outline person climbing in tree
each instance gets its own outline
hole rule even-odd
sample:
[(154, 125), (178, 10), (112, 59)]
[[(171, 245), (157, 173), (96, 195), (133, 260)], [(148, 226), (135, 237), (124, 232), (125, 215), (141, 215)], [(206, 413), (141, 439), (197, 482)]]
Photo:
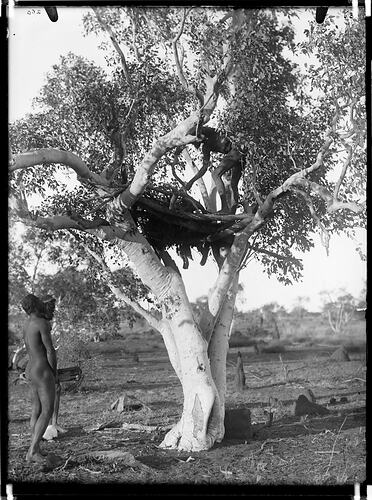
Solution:
[(32, 294), (28, 294), (21, 302), (22, 307), (27, 314), (28, 318), (24, 326), (23, 337), (29, 358), (26, 373), (31, 386), (32, 410), (30, 422), (31, 430), (31, 444), (26, 456), (27, 462), (34, 462), (43, 463), (47, 461), (47, 457), (40, 451), (40, 442), (45, 431), (52, 416), (54, 408), (56, 391), (55, 386), (58, 381), (57, 374), (57, 360), (50, 333), (51, 329), (49, 322), (43, 317), (45, 310), (45, 306), (39, 298)]

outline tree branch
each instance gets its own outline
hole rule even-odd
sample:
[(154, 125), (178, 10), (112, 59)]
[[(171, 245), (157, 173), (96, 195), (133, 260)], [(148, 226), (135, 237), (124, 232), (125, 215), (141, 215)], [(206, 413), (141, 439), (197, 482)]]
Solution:
[(348, 152), (341, 171), (340, 176), (337, 182), (334, 190), (333, 197), (334, 201), (337, 201), (338, 196), (340, 188), (345, 176), (347, 169), (350, 165), (353, 152), (353, 149), (351, 145), (346, 145), (346, 148)]
[(210, 74), (206, 74), (205, 79), (206, 91), (202, 101), (204, 103), (200, 111), (204, 117), (203, 125), (208, 121), (216, 105), (220, 89), (225, 81), (233, 74), (234, 65), (231, 53), (232, 41), (245, 23), (246, 19), (244, 9), (233, 10), (231, 27), (232, 31), (229, 42), (226, 46), (223, 57), (224, 59), (223, 65), (220, 71), (212, 77)]
[(316, 212), (312, 201), (310, 196), (306, 193), (299, 189), (292, 187), (291, 190), (297, 193), (304, 198), (313, 219), (317, 225), (320, 229), (321, 233), (321, 241), (326, 250), (327, 256), (329, 255), (329, 246), (330, 236), (329, 232), (321, 221)]
[(334, 199), (333, 196), (325, 187), (307, 179), (298, 179), (295, 184), (296, 185), (303, 188), (311, 191), (316, 194), (326, 202), (327, 208), (327, 213), (332, 213), (338, 210), (347, 210), (351, 211), (355, 213), (360, 213), (364, 211), (366, 206), (366, 202), (359, 203), (353, 202), (344, 202)]
[(292, 256), (287, 256), (278, 254), (274, 252), (261, 248), (258, 247), (254, 245), (249, 245), (248, 243), (248, 248), (258, 253), (262, 253), (275, 258), (279, 260), (283, 260), (292, 262), (298, 266), (301, 265), (301, 259), (298, 259)]
[(137, 30), (136, 15), (134, 9), (135, 8), (128, 8), (129, 18), (130, 16), (132, 27), (132, 46), (135, 56), (138, 62), (141, 59), (139, 53), (136, 43)]
[(180, 153), (178, 149), (176, 149), (171, 165), (172, 175), (173, 173), (174, 178), (180, 183), (182, 187), (185, 187), (185, 183), (178, 175), (175, 168), (176, 166), (179, 162), (179, 155)]
[(292, 150), (290, 148), (290, 144), (288, 138), (287, 140), (287, 153), (292, 162), (293, 165), (295, 170), (299, 170), (298, 169), (297, 165), (294, 159), (292, 154)]
[(101, 16), (97, 7), (92, 7), (93, 11), (94, 11), (98, 21), (101, 26), (103, 30), (107, 32), (114, 48), (118, 54), (120, 58), (124, 74), (127, 82), (130, 87), (132, 86), (131, 79), (126, 61), (123, 51), (121, 49), (111, 28), (104, 20)]
[[(175, 167), (179, 164), (179, 153), (177, 149), (171, 164), (172, 173), (175, 179), (181, 184), (182, 188), (182, 196), (190, 200), (190, 201), (196, 209), (205, 212), (204, 208), (198, 201), (193, 198), (187, 193), (191, 188), (194, 183), (201, 178), (207, 172), (208, 164), (203, 165), (203, 166), (199, 171), (192, 161), (191, 157), (188, 155), (196, 171), (195, 175), (187, 182), (183, 181), (178, 175)], [(172, 209), (175, 202), (177, 198), (177, 195), (173, 194), (169, 209)]]
[(199, 171), (195, 165), (196, 170), (197, 170), (195, 174), (185, 185), (185, 190), (190, 190), (194, 183), (198, 180), (202, 178), (208, 169), (208, 163), (204, 163), (201, 169)]
[[(333, 140), (332, 135), (335, 131), (336, 126), (340, 113), (339, 107), (337, 101), (335, 103), (335, 112), (330, 126), (326, 131), (324, 141), (318, 152), (315, 162), (310, 166), (292, 174), (282, 185), (272, 191), (267, 197), (256, 213), (255, 219), (262, 218), (262, 223), (272, 210), (276, 199), (291, 188), (291, 186), (302, 186), (311, 182), (304, 178), (312, 172), (320, 168), (323, 164), (324, 156), (328, 151)], [(319, 193), (321, 192), (325, 195), (324, 191), (327, 193), (327, 197), (330, 196), (333, 202), (333, 197), (325, 189), (313, 182), (314, 186), (313, 191), (317, 185)]]
[(181, 36), (183, 32), (186, 19), (187, 15), (191, 10), (191, 8), (185, 8), (183, 12), (182, 18), (180, 24), (178, 32), (172, 41), (172, 45), (176, 68), (177, 73), (179, 80), (183, 87), (186, 91), (190, 91), (189, 85), (183, 71), (179, 56), (177, 47), (177, 43)]
[(200, 175), (202, 168), (199, 172), (199, 170), (193, 161), (186, 146), (182, 151), (182, 154), (186, 161), (188, 165), (193, 171), (195, 174), (193, 178), (188, 182), (196, 181), (206, 209), (209, 210), (211, 209), (210, 202), (206, 186), (201, 176), (205, 174)]
[(120, 196), (120, 202), (124, 209), (131, 207), (146, 188), (149, 182), (154, 169), (157, 163), (166, 152), (176, 147), (185, 145), (194, 142), (196, 138), (194, 134), (199, 118), (198, 113), (194, 113), (184, 120), (169, 132), (155, 142), (145, 156), (137, 169), (131, 184)]
[(75, 218), (65, 215), (57, 215), (48, 217), (32, 216), (27, 209), (26, 211), (21, 201), (21, 206), (19, 209), (19, 199), (14, 198), (10, 200), (10, 204), (15, 209), (16, 213), (26, 225), (49, 231), (56, 231), (65, 229), (69, 230), (74, 229), (94, 235), (104, 240), (109, 241), (116, 239), (131, 242), (136, 242), (137, 240), (136, 236), (131, 233), (130, 229), (126, 231), (118, 227), (110, 225), (102, 219), (97, 219), (93, 221), (81, 218)]
[(43, 148), (38, 150), (19, 154), (12, 157), (12, 162), (9, 168), (10, 173), (20, 169), (24, 169), (36, 165), (56, 163), (63, 164), (73, 169), (76, 173), (80, 181), (89, 181), (96, 185), (108, 187), (110, 186), (109, 181), (104, 177), (102, 175), (91, 172), (85, 163), (76, 155), (70, 152), (54, 149), (53, 148), (47, 149)]
[(107, 281), (107, 285), (115, 296), (120, 300), (124, 301), (128, 305), (136, 312), (145, 318), (150, 325), (152, 327), (159, 331), (160, 331), (160, 321), (142, 307), (136, 302), (132, 300), (123, 292), (118, 287), (114, 285), (111, 271), (105, 261), (95, 252), (90, 249), (87, 245), (83, 245), (88, 253), (100, 264), (102, 270)]

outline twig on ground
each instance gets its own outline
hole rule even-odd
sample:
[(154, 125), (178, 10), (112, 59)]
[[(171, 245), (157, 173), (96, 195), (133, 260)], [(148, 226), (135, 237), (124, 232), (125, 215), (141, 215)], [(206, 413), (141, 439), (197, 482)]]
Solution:
[(326, 471), (324, 475), (325, 476), (327, 475), (332, 462), (333, 456), (335, 451), (335, 447), (337, 440), (344, 425), (347, 419), (347, 415), (344, 420), (339, 429), (334, 441), (333, 445), (330, 459)]
[(286, 439), (284, 438), (280, 438), (276, 439), (268, 439), (263, 442), (259, 451), (262, 451), (264, 446), (269, 443), (280, 443), (278, 442), (283, 441)]
[(358, 377), (356, 377), (349, 379), (341, 381), (343, 382), (352, 382), (354, 380), (359, 380), (363, 382), (364, 383), (366, 383), (366, 380)]
[(62, 466), (60, 466), (55, 469), (56, 471), (60, 471), (64, 470), (67, 464), (72, 457), (72, 455), (68, 457), (64, 465)]
[(329, 453), (338, 454), (342, 452), (339, 451), (329, 450), (331, 451), (315, 451), (316, 454), (331, 454)]
[(304, 423), (302, 422), (296, 421), (296, 422), (285, 424), (276, 425), (276, 427), (280, 428), (281, 427), (296, 426), (302, 426), (306, 428), (308, 430), (315, 430), (307, 427), (306, 427)]
[(252, 373), (248, 373), (248, 376), (251, 376), (260, 380), (263, 380), (263, 377), (260, 377)]
[(80, 466), (79, 468), (93, 474), (100, 474), (103, 472), (99, 471), (93, 471), (87, 468)]

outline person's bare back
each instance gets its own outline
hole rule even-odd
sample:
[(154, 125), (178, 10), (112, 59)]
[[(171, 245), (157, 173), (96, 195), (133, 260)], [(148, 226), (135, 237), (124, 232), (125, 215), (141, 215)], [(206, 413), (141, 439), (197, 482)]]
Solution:
[(56, 356), (51, 337), (51, 330), (49, 322), (43, 317), (44, 311), (44, 305), (36, 296), (29, 294), (22, 300), (22, 307), (29, 316), (25, 324), (23, 337), (29, 357), (29, 361), (27, 367), (27, 376), (30, 382), (32, 401), (32, 412), (30, 421), (31, 431), (31, 444), (26, 456), (27, 462), (36, 462), (41, 463), (46, 460), (40, 449), (40, 442), (51, 418), (53, 413), (56, 392), (55, 388), (57, 364)]
[(53, 377), (53, 370), (48, 361), (47, 351), (42, 339), (41, 332), (46, 333), (44, 334), (50, 333), (50, 327), (44, 318), (34, 317), (30, 316), (24, 328), (24, 334), (23, 336), (29, 358), (29, 362), (27, 368), (27, 375), (31, 382), (37, 384), (46, 377), (48, 378), (52, 375)]

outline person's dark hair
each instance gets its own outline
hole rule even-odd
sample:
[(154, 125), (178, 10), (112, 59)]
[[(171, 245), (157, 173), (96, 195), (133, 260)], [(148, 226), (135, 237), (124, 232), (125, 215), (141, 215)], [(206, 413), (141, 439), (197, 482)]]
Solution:
[(29, 315), (32, 313), (41, 311), (43, 307), (43, 305), (40, 299), (34, 295), (32, 294), (28, 294), (23, 299), (22, 298), (21, 305), (25, 312)]

